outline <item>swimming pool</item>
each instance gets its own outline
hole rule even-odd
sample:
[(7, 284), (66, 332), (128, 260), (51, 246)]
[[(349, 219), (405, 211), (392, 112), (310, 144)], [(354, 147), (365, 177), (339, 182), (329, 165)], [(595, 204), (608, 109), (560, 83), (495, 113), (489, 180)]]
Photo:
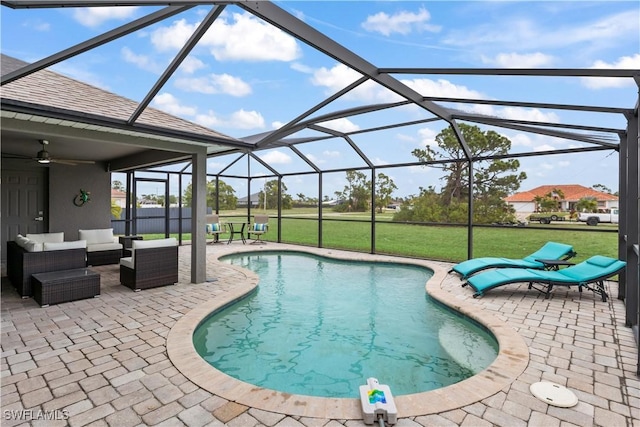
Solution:
[(214, 367), (244, 382), (289, 393), (330, 397), (357, 397), (359, 387), (371, 376), (390, 386), (395, 396), (431, 390), (458, 382), (483, 369), (495, 359), (497, 348), (496, 340), (481, 327), (434, 302), (426, 296), (424, 285), (433, 272), (425, 268), (406, 264), (371, 262), (342, 261), (303, 253), (271, 253), (259, 252), (223, 257), (221, 261), (247, 268), (256, 272), (261, 279), (258, 289), (245, 298), (209, 316), (194, 332), (193, 341), (197, 352)]

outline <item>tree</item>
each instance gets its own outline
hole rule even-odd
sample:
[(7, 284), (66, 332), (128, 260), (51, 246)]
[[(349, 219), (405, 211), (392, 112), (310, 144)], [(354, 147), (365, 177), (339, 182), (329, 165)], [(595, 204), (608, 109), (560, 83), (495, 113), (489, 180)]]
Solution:
[(122, 212), (122, 208), (118, 205), (116, 204), (115, 200), (112, 199), (111, 202), (111, 206), (110, 210), (111, 212), (111, 216), (116, 219), (120, 219), (121, 214)]
[(603, 193), (613, 194), (612, 190), (602, 184), (595, 184), (591, 187), (594, 189), (598, 191), (605, 192)]
[[(508, 154), (511, 147), (511, 141), (507, 138), (494, 131), (483, 132), (479, 127), (461, 123), (459, 126), (463, 136), (469, 147), (472, 158), (477, 159), (473, 161), (474, 174), (473, 193), (477, 199), (493, 202), (515, 192), (526, 177), (524, 172), (516, 173), (520, 166), (518, 159), (495, 159), (479, 160), (483, 158)], [(445, 204), (449, 204), (453, 201), (463, 202), (468, 198), (469, 171), (467, 163), (463, 160), (438, 164), (431, 164), (430, 167), (438, 168), (447, 174), (443, 177), (444, 185), (441, 195)], [(424, 149), (416, 149), (411, 153), (422, 162), (428, 162), (459, 159), (465, 160), (465, 154), (456, 137), (453, 128), (449, 127), (442, 130), (436, 137), (437, 149), (428, 146)]]
[[(237, 205), (237, 198), (235, 195), (235, 190), (229, 185), (222, 180), (218, 180), (218, 187), (216, 188), (216, 180), (207, 181), (207, 205), (215, 210), (216, 204), (216, 198), (219, 194), (219, 209), (235, 209)], [(190, 183), (186, 188), (183, 197), (183, 205), (186, 207), (190, 207), (192, 202), (192, 184)]]
[(346, 172), (347, 184), (341, 192), (337, 191), (335, 193), (336, 197), (346, 201), (345, 203), (337, 205), (333, 210), (344, 211), (350, 211), (365, 212), (368, 208), (368, 204), (371, 197), (371, 183), (366, 179), (366, 175), (358, 171), (350, 170)]
[[(518, 172), (520, 165), (518, 159), (493, 159), (488, 157), (507, 155), (511, 147), (511, 140), (493, 131), (484, 132), (478, 127), (463, 123), (459, 125), (462, 134), (469, 147), (473, 162), (473, 170), (474, 222), (481, 223), (506, 222), (514, 220), (514, 213), (503, 200), (506, 196), (515, 192), (526, 177), (525, 172)], [(433, 221), (458, 222), (465, 222), (468, 210), (469, 184), (469, 169), (465, 154), (452, 128), (448, 127), (442, 130), (436, 137), (437, 147), (428, 146), (424, 149), (415, 149), (411, 153), (422, 162), (429, 163), (429, 167), (441, 169), (445, 174), (441, 179), (445, 182), (439, 194), (432, 187), (427, 191), (422, 191), (418, 198), (428, 196), (430, 201), (440, 205), (440, 218), (434, 218)], [(418, 204), (415, 198), (409, 203)], [(413, 220), (420, 221), (421, 217)]]
[(124, 191), (124, 186), (122, 182), (118, 180), (114, 180), (112, 183), (112, 189), (114, 189), (120, 191)]
[(387, 206), (390, 202), (392, 197), (393, 192), (398, 188), (395, 184), (391, 178), (382, 173), (378, 173), (376, 181), (376, 202), (375, 204), (378, 209), (378, 212), (382, 212), (382, 209)]
[(597, 211), (598, 205), (596, 198), (592, 197), (582, 197), (576, 204), (576, 210), (579, 212), (595, 212)]
[(562, 190), (556, 188), (542, 196), (535, 196), (534, 199), (539, 211), (544, 212), (548, 212), (555, 211), (559, 210), (559, 205), (561, 200), (563, 200), (565, 196)]
[[(278, 180), (274, 179), (266, 182), (262, 191), (259, 192), (259, 206), (265, 209), (270, 208), (276, 208), (278, 204)], [(287, 188), (285, 184), (281, 183), (282, 194), (281, 199), (282, 205), (282, 209), (291, 209), (294, 201), (290, 195), (286, 194)]]

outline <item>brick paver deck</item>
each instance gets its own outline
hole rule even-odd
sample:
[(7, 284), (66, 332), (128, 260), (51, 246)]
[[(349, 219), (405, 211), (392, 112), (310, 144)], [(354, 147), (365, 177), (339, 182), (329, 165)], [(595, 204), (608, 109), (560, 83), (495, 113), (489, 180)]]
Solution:
[[(41, 426), (131, 426), (152, 425), (175, 426), (354, 426), (363, 425), (361, 420), (327, 416), (323, 418), (285, 414), (281, 409), (267, 410), (233, 401), (199, 386), (176, 366), (166, 349), (171, 330), (205, 301), (229, 298), (256, 279), (252, 274), (216, 261), (219, 254), (237, 250), (257, 250), (261, 247), (234, 243), (207, 246), (207, 283), (190, 284), (189, 247), (180, 247), (180, 281), (178, 285), (135, 292), (119, 284), (117, 265), (92, 268), (101, 274), (101, 297), (40, 308), (33, 299), (21, 299), (4, 277), (2, 282), (1, 331), (1, 386), (2, 426), (26, 425)], [(404, 416), (399, 408), (399, 426), (572, 426), (640, 426), (640, 380), (636, 375), (637, 347), (630, 329), (624, 326), (624, 305), (616, 299), (616, 283), (608, 283), (611, 299), (605, 303), (589, 292), (578, 293), (576, 289), (557, 289), (550, 300), (523, 285), (510, 285), (497, 289), (478, 299), (471, 298), (473, 291), (460, 287), (461, 281), (454, 275), (442, 275), (438, 283), (428, 283), (449, 298), (483, 317), (491, 316), (516, 331), (528, 348), (528, 358), (524, 370), (495, 393), (453, 409)], [(536, 399), (529, 391), (529, 385), (542, 379), (566, 386), (578, 396), (579, 404), (571, 408), (557, 408)], [(344, 252), (344, 256), (362, 259), (369, 255)], [(428, 262), (438, 269), (448, 269), (449, 264)], [(288, 248), (270, 242), (265, 249)], [(448, 401), (455, 396), (441, 396)]]

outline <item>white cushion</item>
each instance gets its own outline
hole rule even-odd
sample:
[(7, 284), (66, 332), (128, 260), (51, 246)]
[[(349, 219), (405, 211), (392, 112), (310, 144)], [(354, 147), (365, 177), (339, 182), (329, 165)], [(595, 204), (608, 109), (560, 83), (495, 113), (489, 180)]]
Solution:
[(131, 269), (134, 269), (134, 266), (133, 257), (123, 257), (125, 258), (120, 258), (120, 265), (122, 265)]
[(58, 243), (43, 242), (43, 250), (46, 251), (63, 250), (67, 249), (86, 248), (87, 244), (85, 240), (80, 240), (76, 241), (70, 241)]
[(15, 241), (17, 244), (28, 252), (39, 252), (43, 251), (43, 244), (29, 239), (19, 234), (16, 237)]
[(54, 233), (26, 234), (26, 238), (33, 241), (37, 243), (46, 243), (44, 242), (53, 243), (62, 243), (64, 240), (64, 232), (56, 232)]
[(135, 255), (136, 249), (142, 249), (164, 247), (178, 246), (177, 238), (165, 238), (167, 239), (146, 240), (132, 240), (131, 257), (131, 262), (133, 266), (135, 263)]
[(112, 242), (110, 243), (105, 243), (87, 244), (87, 252), (105, 251), (114, 250), (122, 250), (123, 246), (123, 245), (119, 243)]
[(79, 230), (79, 240), (87, 240), (87, 245), (99, 244), (104, 243), (115, 243), (113, 232), (113, 228), (109, 228), (107, 229)]
[(177, 238), (165, 238), (167, 239), (145, 240), (132, 240), (132, 249), (137, 249), (150, 248), (172, 246), (177, 246)]

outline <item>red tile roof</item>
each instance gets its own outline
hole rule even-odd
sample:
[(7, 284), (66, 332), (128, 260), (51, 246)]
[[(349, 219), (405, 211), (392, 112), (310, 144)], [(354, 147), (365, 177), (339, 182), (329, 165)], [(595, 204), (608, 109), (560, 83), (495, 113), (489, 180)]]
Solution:
[(557, 189), (563, 192), (565, 201), (577, 201), (586, 197), (593, 197), (600, 201), (609, 201), (618, 200), (618, 196), (604, 192), (598, 191), (581, 185), (574, 184), (570, 185), (543, 185), (527, 191), (516, 193), (504, 199), (507, 202), (532, 202), (537, 195), (541, 197)]

